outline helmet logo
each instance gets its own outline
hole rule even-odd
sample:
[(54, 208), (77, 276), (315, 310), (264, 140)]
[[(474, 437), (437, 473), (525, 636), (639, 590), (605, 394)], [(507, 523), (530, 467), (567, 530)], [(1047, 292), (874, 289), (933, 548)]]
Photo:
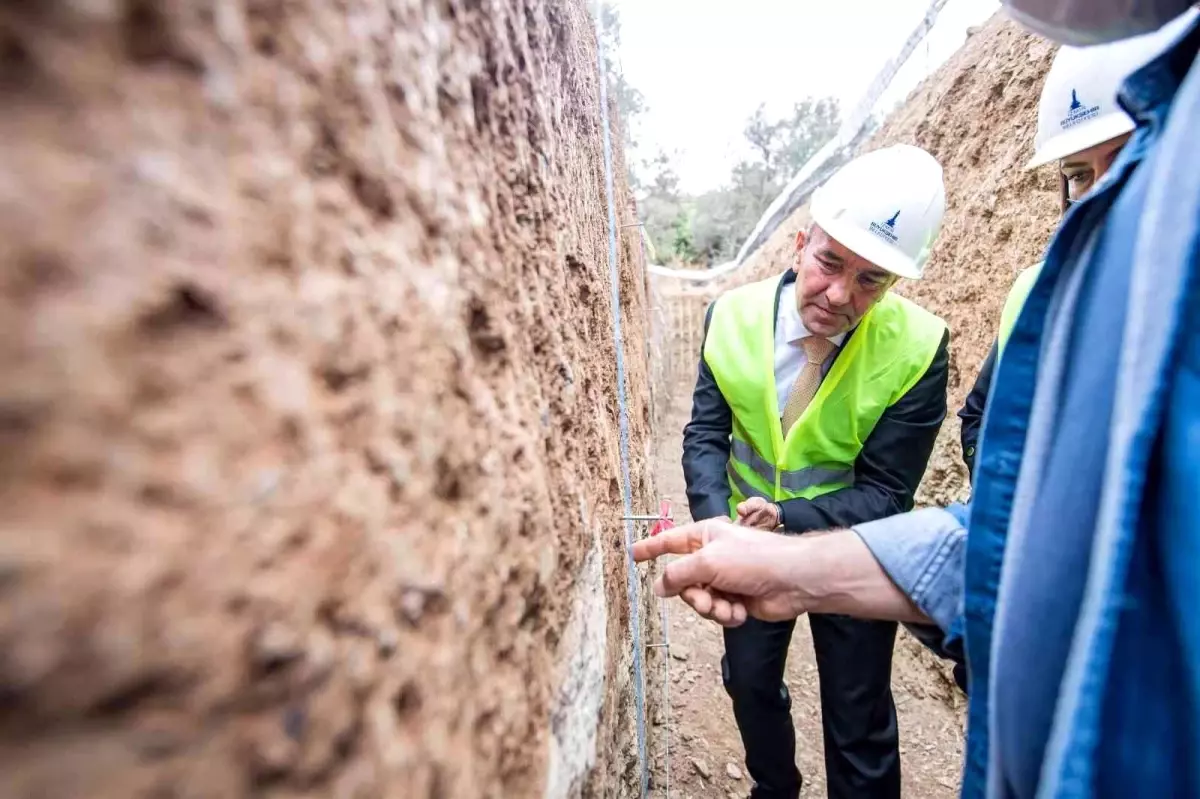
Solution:
[(870, 231), (892, 244), (897, 243), (898, 237), (895, 231), (896, 221), (901, 212), (898, 209), (893, 216), (882, 223), (872, 222), (869, 227)]
[(1088, 106), (1078, 98), (1077, 90), (1071, 89), (1071, 101), (1067, 116), (1060, 121), (1060, 125), (1063, 130), (1068, 129), (1098, 116), (1100, 112), (1100, 105)]

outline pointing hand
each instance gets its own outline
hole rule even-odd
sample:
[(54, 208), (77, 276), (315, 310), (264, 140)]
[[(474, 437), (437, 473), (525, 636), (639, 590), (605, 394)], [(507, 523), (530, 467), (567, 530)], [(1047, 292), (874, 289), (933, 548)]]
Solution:
[(653, 560), (665, 554), (684, 555), (666, 565), (655, 587), (655, 593), (662, 597), (679, 596), (702, 616), (726, 626), (740, 626), (749, 615), (762, 620), (775, 621), (794, 618), (806, 611), (802, 594), (790, 580), (791, 566), (801, 554), (802, 539), (782, 536), (736, 525), (727, 520), (714, 519), (682, 526), (634, 544), (632, 557), (638, 562)]

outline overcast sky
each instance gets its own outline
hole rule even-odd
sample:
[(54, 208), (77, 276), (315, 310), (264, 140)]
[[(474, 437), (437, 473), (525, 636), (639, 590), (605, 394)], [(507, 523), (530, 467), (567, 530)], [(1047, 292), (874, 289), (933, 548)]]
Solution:
[[(923, 16), (930, 0), (613, 0), (621, 12), (622, 46), (619, 59), (629, 82), (644, 94), (648, 111), (634, 130), (639, 157), (651, 156), (660, 149), (676, 155), (676, 165), (685, 191), (698, 192), (720, 186), (744, 151), (742, 128), (759, 103), (766, 102), (769, 111), (780, 115), (803, 97), (832, 95), (848, 109), (860, 98), (877, 72), (898, 49)], [(982, 23), (998, 8), (998, 0), (949, 0), (926, 44), (920, 46), (883, 101), (885, 108), (904, 98), (926, 72), (936, 68), (964, 42), (966, 27)]]

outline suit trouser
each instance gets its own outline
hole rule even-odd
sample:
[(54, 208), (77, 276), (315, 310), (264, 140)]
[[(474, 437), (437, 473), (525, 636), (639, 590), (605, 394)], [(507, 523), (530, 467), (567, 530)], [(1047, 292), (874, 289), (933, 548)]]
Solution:
[[(841, 616), (809, 614), (819, 676), (827, 784), (829, 799), (899, 799), (901, 782), (896, 713), (890, 686), (891, 661), (897, 625), (891, 622), (867, 621)], [(783, 680), (788, 646), (796, 622), (763, 622), (750, 618), (743, 627), (726, 629), (722, 673), (746, 752), (746, 765), (755, 786), (751, 794), (755, 799), (797, 799), (803, 780), (795, 764), (795, 734), (790, 711), (790, 696)]]

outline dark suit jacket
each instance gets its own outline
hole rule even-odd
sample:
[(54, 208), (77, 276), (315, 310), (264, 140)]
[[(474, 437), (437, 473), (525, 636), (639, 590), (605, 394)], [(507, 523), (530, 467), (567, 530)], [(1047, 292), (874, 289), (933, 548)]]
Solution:
[[(848, 526), (911, 510), (914, 496), (947, 411), (948, 349), (949, 335), (947, 331), (927, 372), (908, 393), (884, 412), (856, 460), (856, 481), (853, 486), (811, 499), (797, 499), (781, 502), (784, 528), (791, 533)], [(691, 514), (694, 520), (728, 516), (729, 488), (726, 475), (732, 429), (732, 413), (701, 353), (691, 419), (684, 430), (683, 465)], [(781, 279), (775, 295), (776, 317), (782, 289), (795, 281), (795, 274), (789, 270)], [(710, 305), (705, 322), (706, 336), (713, 309)]]
[(972, 481), (977, 449), (997, 354), (997, 345), (995, 342), (981, 367), (971, 391), (968, 395), (958, 415), (962, 422), (961, 431), (961, 441), (964, 460)]

